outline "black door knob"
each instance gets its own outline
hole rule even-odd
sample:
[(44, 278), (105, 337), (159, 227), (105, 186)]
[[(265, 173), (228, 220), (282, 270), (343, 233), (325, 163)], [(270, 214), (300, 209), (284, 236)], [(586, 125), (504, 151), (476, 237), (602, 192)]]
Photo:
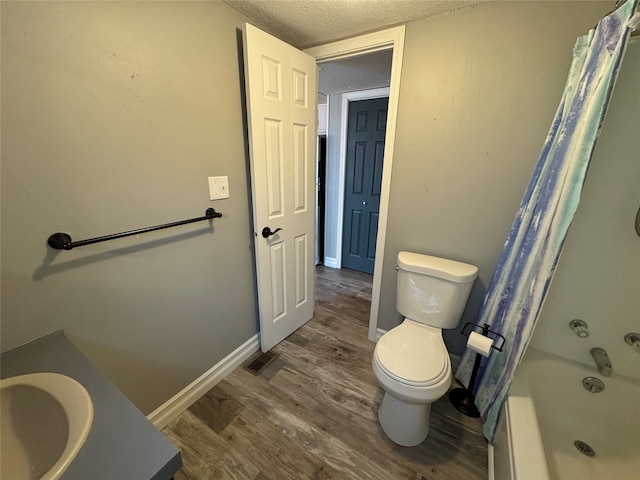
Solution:
[(277, 232), (282, 230), (282, 228), (277, 228), (276, 230), (272, 231), (271, 231), (269, 227), (264, 227), (261, 233), (264, 238), (268, 238), (268, 237), (277, 233)]

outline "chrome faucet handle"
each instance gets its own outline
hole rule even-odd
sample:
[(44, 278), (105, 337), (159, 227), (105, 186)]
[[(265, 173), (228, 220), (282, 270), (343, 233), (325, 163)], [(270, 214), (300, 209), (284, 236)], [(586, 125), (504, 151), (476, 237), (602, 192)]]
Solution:
[(627, 333), (624, 337), (625, 342), (629, 345), (633, 347), (636, 351), (640, 352), (640, 333)]
[(575, 332), (575, 334), (581, 338), (585, 338), (589, 336), (589, 331), (588, 326), (586, 322), (580, 319), (574, 319), (569, 322), (569, 327), (570, 325), (571, 330)]

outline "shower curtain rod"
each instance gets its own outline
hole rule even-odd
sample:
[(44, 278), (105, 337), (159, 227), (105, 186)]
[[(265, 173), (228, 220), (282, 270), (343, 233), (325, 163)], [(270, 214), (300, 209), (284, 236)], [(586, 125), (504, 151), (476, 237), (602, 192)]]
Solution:
[(205, 213), (205, 216), (159, 225), (149, 227), (98, 237), (73, 242), (69, 234), (60, 232), (52, 234), (48, 239), (47, 243), (51, 248), (61, 250), (71, 250), (72, 248), (101, 242), (125, 237), (167, 228), (178, 226), (210, 219), (223, 217), (221, 213), (217, 212), (212, 208), (208, 208)]

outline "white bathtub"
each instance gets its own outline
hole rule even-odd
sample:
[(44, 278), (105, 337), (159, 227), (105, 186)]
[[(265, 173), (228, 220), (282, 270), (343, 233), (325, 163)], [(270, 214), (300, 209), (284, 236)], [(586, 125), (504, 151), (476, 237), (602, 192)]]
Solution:
[[(611, 479), (622, 480), (640, 479), (640, 382), (614, 373), (610, 378), (600, 375), (594, 367), (570, 361), (529, 348), (512, 384), (502, 417), (500, 429), (489, 455), (489, 478), (497, 480), (544, 480), (548, 479), (567, 480)], [(582, 379), (588, 376), (597, 377), (605, 383), (605, 390), (599, 393), (591, 393), (582, 386)], [(573, 445), (576, 440), (586, 442), (596, 454), (591, 457), (584, 455)]]

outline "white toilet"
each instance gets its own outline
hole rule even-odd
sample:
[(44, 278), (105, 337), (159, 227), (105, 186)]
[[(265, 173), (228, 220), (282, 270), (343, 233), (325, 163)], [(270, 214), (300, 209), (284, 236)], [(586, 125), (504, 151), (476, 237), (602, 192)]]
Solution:
[(397, 311), (405, 317), (402, 323), (389, 331), (380, 338), (375, 348), (373, 360), (373, 371), (385, 392), (378, 414), (383, 431), (394, 442), (403, 446), (414, 446), (419, 444), (428, 436), (431, 403), (442, 397), (449, 389), (452, 376), (450, 358), (442, 337), (442, 328), (451, 329), (458, 326), (470, 292), (478, 271), (476, 266), (441, 258), (409, 252), (399, 252), (397, 259)]

